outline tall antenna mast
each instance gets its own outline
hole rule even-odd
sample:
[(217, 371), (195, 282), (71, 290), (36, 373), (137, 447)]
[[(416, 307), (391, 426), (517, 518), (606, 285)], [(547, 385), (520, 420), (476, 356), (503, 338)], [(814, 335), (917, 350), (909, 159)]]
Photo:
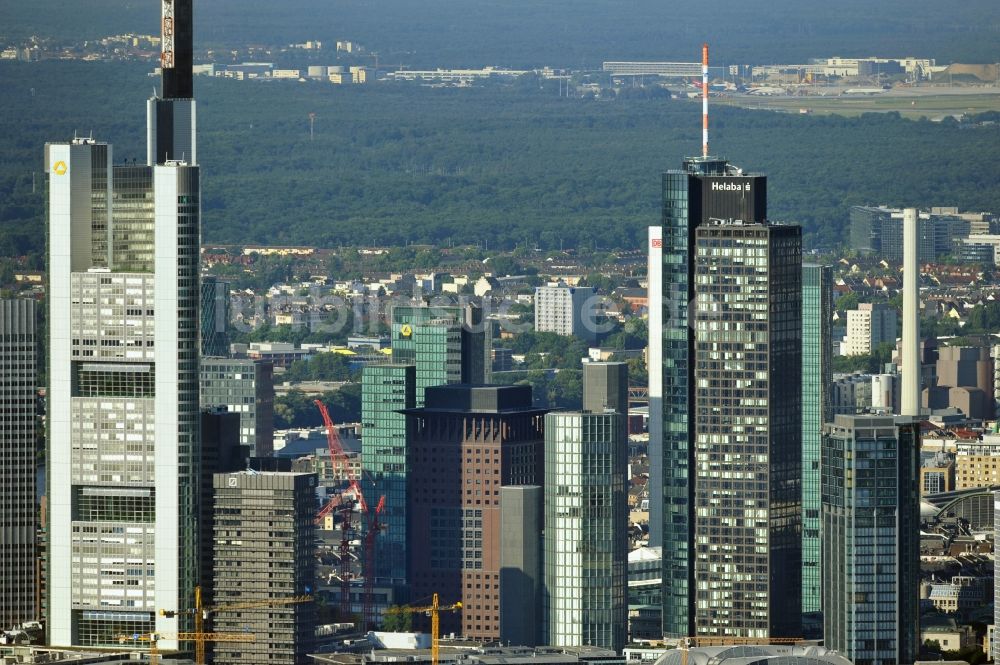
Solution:
[(702, 54), (702, 82), (703, 104), (703, 157), (709, 156), (708, 129), (709, 125), (708, 116), (708, 108), (709, 86), (708, 72), (709, 54), (709, 48), (707, 43), (703, 43)]

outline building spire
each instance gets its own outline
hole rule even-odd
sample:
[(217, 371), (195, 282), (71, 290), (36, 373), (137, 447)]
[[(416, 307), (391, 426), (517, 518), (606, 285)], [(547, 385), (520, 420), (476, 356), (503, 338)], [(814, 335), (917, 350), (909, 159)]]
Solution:
[(161, 0), (161, 53), (162, 95), (163, 99), (193, 99), (193, 0)]
[(708, 130), (709, 125), (708, 116), (709, 79), (708, 75), (709, 48), (707, 43), (703, 43), (702, 52), (702, 88), (703, 110), (703, 157), (709, 156)]

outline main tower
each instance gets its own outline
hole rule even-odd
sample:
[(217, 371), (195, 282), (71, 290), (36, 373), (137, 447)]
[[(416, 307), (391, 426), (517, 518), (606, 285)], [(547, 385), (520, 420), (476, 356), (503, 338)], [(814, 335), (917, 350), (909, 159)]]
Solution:
[[(49, 645), (121, 648), (119, 636), (157, 632), (165, 635), (187, 628), (157, 611), (190, 608), (198, 579), (198, 493), (201, 449), (199, 419), (199, 294), (200, 182), (196, 156), (191, 74), (192, 0), (163, 0), (163, 96), (149, 100), (147, 165), (114, 166), (112, 145), (87, 138), (46, 145), (45, 162), (49, 180), (49, 412), (48, 477), (50, 514)], [(160, 649), (177, 649), (176, 640), (161, 639)]]
[(685, 159), (681, 169), (667, 171), (662, 177), (662, 226), (649, 227), (649, 306), (650, 492), (650, 544), (662, 545), (663, 576), (662, 599), (664, 636), (677, 638), (695, 635), (694, 614), (695, 425), (695, 356), (694, 311), (689, 309), (696, 297), (694, 256), (697, 230), (714, 219), (762, 222), (766, 219), (766, 176), (750, 175), (722, 158), (704, 155)]

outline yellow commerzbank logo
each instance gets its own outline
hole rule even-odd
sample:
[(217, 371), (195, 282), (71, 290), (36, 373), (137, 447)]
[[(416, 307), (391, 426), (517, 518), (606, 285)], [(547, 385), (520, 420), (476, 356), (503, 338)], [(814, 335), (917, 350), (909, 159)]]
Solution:
[(404, 324), (400, 330), (402, 337), (410, 337), (412, 334), (412, 327), (408, 324)]
[(52, 170), (55, 174), (61, 176), (65, 174), (68, 169), (67, 165), (65, 161), (60, 160), (55, 163)]

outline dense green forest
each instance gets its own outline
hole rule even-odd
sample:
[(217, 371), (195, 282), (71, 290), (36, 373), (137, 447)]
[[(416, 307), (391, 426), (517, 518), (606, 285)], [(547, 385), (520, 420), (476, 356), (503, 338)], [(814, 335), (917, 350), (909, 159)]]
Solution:
[[(195, 41), (201, 48), (301, 42), (308, 39), (357, 41), (380, 54), (382, 63), (401, 62), (411, 66), (475, 66), (499, 64), (517, 67), (599, 67), (602, 60), (697, 60), (703, 40), (713, 44), (714, 61), (720, 64), (802, 62), (811, 57), (845, 56), (927, 57), (946, 62), (995, 62), (999, 20), (995, 0), (965, 0), (949, 3), (926, 0), (842, 0), (836, 3), (814, 0), (527, 0), (197, 0)], [(126, 32), (155, 33), (160, 5), (154, 0), (89, 0), (80, 3), (55, 0), (7, 0), (0, 4), (0, 36), (19, 38), (36, 34), (76, 40)]]
[[(339, 245), (430, 243), (488, 243), (491, 250), (527, 244), (543, 247), (632, 248), (640, 246), (646, 227), (659, 221), (660, 174), (700, 148), (700, 106), (681, 100), (630, 98), (603, 100), (565, 99), (531, 79), (510, 87), (435, 89), (389, 84), (343, 88), (315, 83), (234, 81), (198, 78), (199, 157), (203, 168), (203, 225), (205, 242)], [(855, 118), (785, 114), (716, 107), (712, 119), (712, 146), (738, 165), (768, 174), (770, 217), (805, 224), (807, 245), (829, 247), (844, 242), (850, 204), (956, 205), (964, 209), (1000, 211), (1000, 195), (995, 175), (1000, 156), (999, 127), (903, 120), (893, 114), (870, 114)], [(145, 159), (145, 100), (156, 82), (140, 65), (68, 62), (0, 63), (0, 146), (0, 257), (40, 251), (44, 236), (43, 142), (67, 139), (79, 132), (114, 142), (116, 161)], [(308, 113), (317, 113), (315, 140), (309, 141)]]

